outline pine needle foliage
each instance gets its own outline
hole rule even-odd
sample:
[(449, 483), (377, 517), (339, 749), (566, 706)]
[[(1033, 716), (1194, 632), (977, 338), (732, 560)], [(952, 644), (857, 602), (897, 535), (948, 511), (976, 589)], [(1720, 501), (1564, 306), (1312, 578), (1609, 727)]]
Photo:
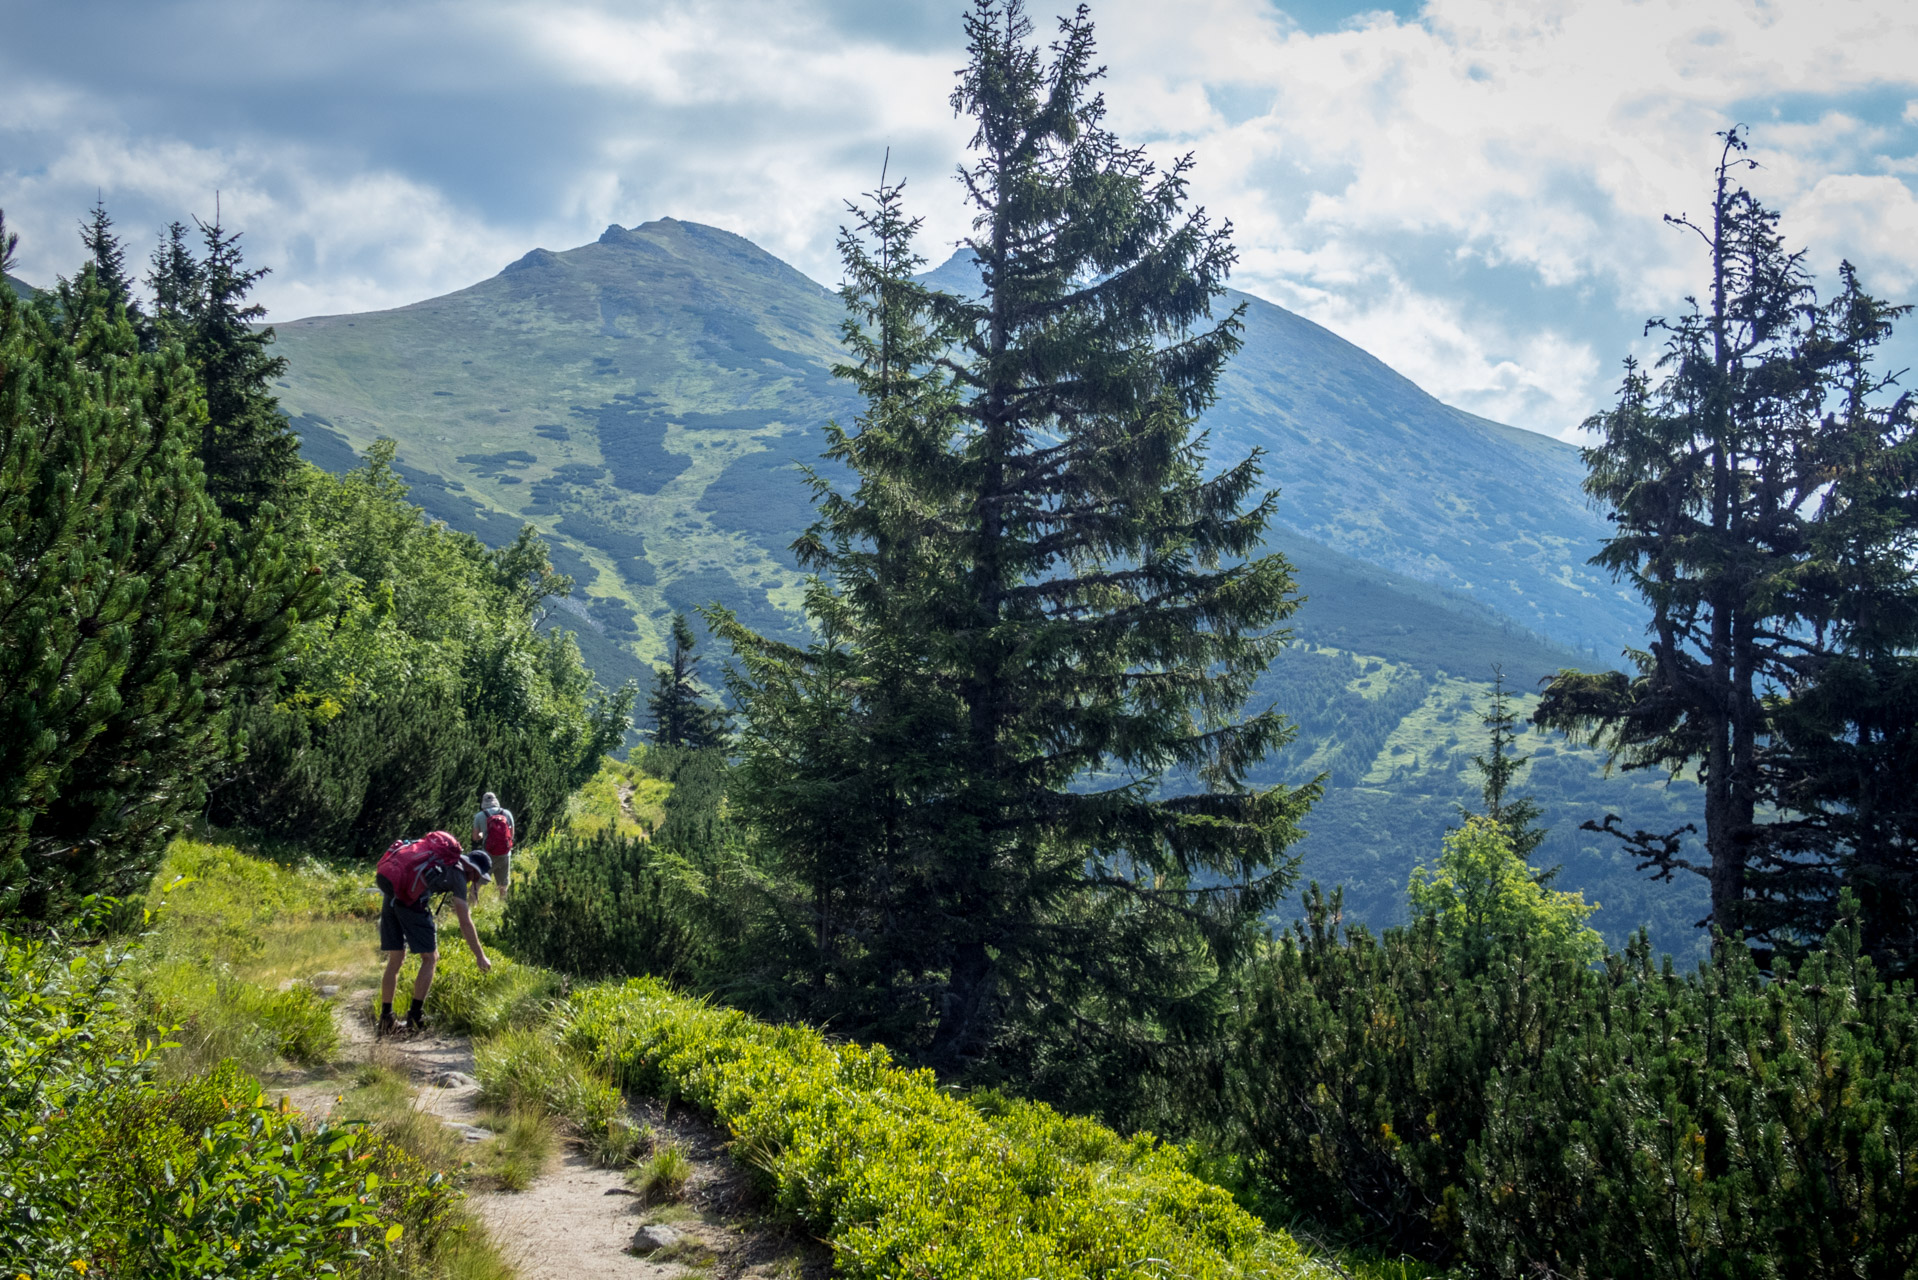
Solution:
[(246, 300), (269, 269), (246, 267), (239, 232), (227, 230), (217, 216), (211, 224), (195, 220), (203, 244), (196, 258), (183, 224), (173, 223), (153, 256), (148, 285), (155, 298), (151, 328), (158, 342), (180, 341), (199, 375), (206, 400), (206, 420), (199, 452), (206, 469), (207, 487), (225, 515), (250, 523), (263, 503), (283, 504), (298, 471), (298, 440), (269, 388), (288, 368), (285, 359), (270, 353), (275, 331), (255, 325), (265, 314), (264, 306)]
[(239, 752), (233, 717), (240, 704), (274, 690), (297, 617), (325, 601), (325, 582), (277, 533), (236, 528), (208, 499), (196, 453), (205, 412), (193, 369), (177, 343), (144, 354), (126, 312), (92, 263), (31, 307), (0, 294), (0, 723), (0, 914), (47, 921), (88, 893), (128, 893), (144, 883), (166, 842), (203, 804), (208, 785)]
[(1622, 837), (1659, 878), (1696, 872), (1710, 884), (1713, 925), (1727, 938), (1742, 933), (1763, 952), (1803, 950), (1832, 926), (1840, 881), (1859, 879), (1867, 949), (1907, 966), (1916, 933), (1895, 887), (1918, 883), (1903, 795), (1909, 793), (1911, 654), (1918, 645), (1918, 582), (1910, 553), (1918, 524), (1918, 443), (1911, 396), (1883, 397), (1893, 380), (1875, 372), (1876, 352), (1903, 311), (1868, 295), (1848, 265), (1837, 297), (1819, 302), (1802, 251), (1788, 251), (1773, 212), (1737, 183), (1747, 143), (1735, 129), (1724, 134), (1710, 220), (1667, 219), (1701, 240), (1710, 258), (1709, 292), (1677, 320), (1652, 322), (1668, 339), (1655, 372), (1629, 364), (1616, 408), (1592, 417), (1586, 491), (1611, 511), (1616, 530), (1595, 560), (1642, 596), (1652, 612), (1647, 649), (1626, 654), (1634, 672), (1559, 673), (1534, 719), (1604, 745), (1626, 768), (1695, 769), (1706, 796), (1702, 851), (1685, 847), (1685, 832), (1631, 832), (1610, 815), (1594, 827)]
[(648, 709), (654, 724), (654, 741), (658, 746), (699, 750), (721, 746), (726, 734), (726, 712), (705, 702), (698, 687), (698, 659), (694, 652), (697, 639), (684, 613), (674, 615), (668, 663), (656, 671), (655, 686), (648, 700)]
[(1470, 760), (1482, 779), (1483, 815), (1499, 825), (1521, 859), (1528, 861), (1549, 832), (1537, 824), (1544, 810), (1531, 796), (1511, 794), (1519, 775), (1532, 757), (1517, 750), (1518, 721), (1511, 708), (1511, 697), (1504, 686), (1502, 668), (1494, 666), (1494, 686), (1482, 722), (1488, 732), (1487, 752)]
[(1239, 1152), (1276, 1201), (1353, 1239), (1483, 1276), (1625, 1278), (1907, 1276), (1918, 1263), (1918, 1093), (1918, 1023), (1907, 984), (1887, 984), (1861, 952), (1854, 900), (1844, 894), (1835, 931), (1797, 966), (1781, 961), (1769, 981), (1742, 946), (1686, 975), (1655, 961), (1642, 934), (1593, 966), (1594, 939), (1556, 907), (1528, 925), (1518, 898), (1548, 899), (1513, 860), (1504, 887), (1514, 897), (1473, 947), (1460, 948), (1443, 914), (1415, 909), (1413, 924), (1378, 934), (1339, 924), (1339, 900), (1308, 892), (1305, 916), (1245, 975), (1246, 1005), (1221, 1088), (1194, 1089), (1192, 1105), (1223, 1110), (1222, 1146)]
[(1189, 156), (1162, 170), (1106, 130), (1088, 12), (1064, 18), (1050, 50), (1039, 47), (1021, 4), (981, 1), (965, 18), (970, 58), (951, 103), (974, 123), (973, 160), (959, 175), (975, 218), (968, 246), (982, 274), (977, 298), (924, 289), (899, 185), (883, 182), (844, 237), (850, 378), (867, 400), (854, 431), (832, 433), (828, 455), (858, 477), (846, 495), (816, 476), (821, 520), (795, 548), (817, 572), (807, 604), (822, 639), (805, 651), (766, 643), (723, 616), (716, 619), (741, 660), (734, 687), (743, 720), (741, 807), (812, 889), (815, 985), (908, 1021), (891, 1038), (947, 1067), (1018, 1057), (1037, 1072), (1126, 1071), (1208, 1025), (1226, 972), (1289, 879), (1288, 845), (1315, 788), (1252, 790), (1245, 772), (1290, 735), (1277, 713), (1240, 714), (1254, 679), (1287, 639), (1280, 625), (1298, 602), (1286, 562), (1258, 552), (1274, 505), (1255, 455), (1206, 478), (1196, 422), (1238, 340), (1238, 313), (1213, 314), (1234, 256), (1229, 231), (1186, 205)]

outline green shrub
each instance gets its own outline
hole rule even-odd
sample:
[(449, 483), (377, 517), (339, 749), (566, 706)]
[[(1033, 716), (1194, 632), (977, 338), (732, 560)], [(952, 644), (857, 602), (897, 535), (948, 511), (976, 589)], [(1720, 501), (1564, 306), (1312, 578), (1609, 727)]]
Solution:
[(566, 1043), (629, 1086), (694, 1104), (732, 1130), (735, 1155), (757, 1168), (777, 1207), (833, 1241), (841, 1273), (853, 1277), (934, 1275), (954, 1280), (976, 1277), (1289, 1276), (1314, 1269), (1290, 1237), (1266, 1231), (1224, 1191), (1193, 1176), (1188, 1152), (1141, 1135), (1126, 1139), (1091, 1121), (1068, 1118), (1044, 1106), (989, 1095), (972, 1106), (940, 1088), (929, 1072), (899, 1069), (883, 1049), (834, 1044), (807, 1028), (773, 1026), (673, 994), (657, 981), (643, 979), (577, 992), (566, 1011)]
[(539, 847), (539, 873), (514, 886), (501, 931), (501, 942), (527, 961), (583, 977), (636, 975), (688, 976), (706, 967), (711, 953), (710, 934), (700, 913), (706, 879), (684, 858), (661, 843), (622, 836), (609, 830), (587, 837), (559, 836)]
[(1576, 935), (1507, 938), (1489, 954), (1457, 948), (1434, 917), (1379, 935), (1337, 928), (1338, 905), (1309, 894), (1307, 919), (1248, 974), (1239, 1041), (1223, 1070), (1221, 1132), (1283, 1203), (1360, 1238), (1491, 1276), (1738, 1277), (1911, 1274), (1918, 1261), (1918, 1019), (1908, 987), (1887, 987), (1859, 954), (1856, 928), (1845, 924), (1796, 973), (1781, 965), (1767, 982), (1741, 945), (1722, 946), (1722, 959), (1686, 976), (1654, 963), (1644, 937), (1595, 968)]
[(0, 939), (0, 1274), (35, 1278), (91, 1272), (115, 1277), (302, 1276), (359, 1271), (394, 1253), (411, 1229), (429, 1246), (450, 1208), (450, 1190), (372, 1132), (316, 1124), (269, 1104), (252, 1078), (232, 1063), (170, 1085), (150, 1078), (149, 1043), (133, 1039), (130, 1018), (111, 997), (123, 954), (93, 954)]

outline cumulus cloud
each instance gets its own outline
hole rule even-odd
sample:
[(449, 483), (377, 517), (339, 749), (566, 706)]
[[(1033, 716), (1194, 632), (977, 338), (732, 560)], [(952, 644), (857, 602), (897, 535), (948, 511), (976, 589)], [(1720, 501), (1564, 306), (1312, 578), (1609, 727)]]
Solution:
[[(1762, 168), (1752, 180), (1824, 271), (1850, 256), (1876, 288), (1901, 296), (1918, 283), (1918, 18), (1895, 0), (1429, 0), (1421, 7), (1313, 0), (1104, 0), (1097, 7), (1114, 127), (1160, 154), (1198, 153), (1197, 197), (1238, 227), (1241, 285), (1333, 327), (1453, 404), (1562, 435), (1608, 397), (1618, 358), (1642, 345), (1645, 316), (1676, 309), (1698, 282), (1697, 253), (1659, 215), (1703, 209), (1717, 130), (1746, 121)], [(668, 214), (727, 226), (828, 282), (843, 198), (871, 187), (888, 148), (937, 247), (963, 234), (967, 216), (948, 177), (968, 136), (945, 103), (962, 51), (956, 5), (849, 0), (712, 0), (414, 3), (163, 0), (136, 8), (75, 0), (28, 10), (0, 53), (0, 205), (27, 235), (23, 270), (44, 280), (75, 261), (74, 222), (99, 189), (137, 241), (219, 196), (228, 224), (246, 228), (252, 260), (276, 268), (261, 294), (279, 317), (393, 305), (471, 283), (533, 246), (577, 245), (604, 227)]]

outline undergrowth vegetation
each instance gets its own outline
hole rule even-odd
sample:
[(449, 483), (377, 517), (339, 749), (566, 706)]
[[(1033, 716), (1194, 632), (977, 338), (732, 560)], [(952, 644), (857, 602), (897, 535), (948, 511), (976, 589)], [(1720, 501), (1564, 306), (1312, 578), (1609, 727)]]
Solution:
[(367, 962), (369, 925), (380, 903), (367, 882), (309, 861), (292, 868), (247, 855), (232, 847), (182, 839), (170, 847), (146, 900), (159, 923), (138, 952), (129, 973), (148, 1032), (169, 1031), (180, 1047), (159, 1060), (168, 1072), (191, 1073), (227, 1060), (259, 1073), (282, 1059), (302, 1065), (324, 1064), (338, 1049), (331, 1007), (311, 983), (316, 974), (344, 975)]
[(324, 1073), (341, 1052), (331, 997), (373, 980), (370, 899), (363, 878), (308, 861), (289, 866), (201, 840), (172, 845), (147, 904), (103, 904), (75, 930), (29, 941), (0, 934), (0, 1274), (34, 1280), (81, 1275), (120, 1280), (261, 1280), (328, 1275), (374, 1280), (511, 1280), (511, 1271), (461, 1201), (459, 1172), (467, 1157), (440, 1121), (416, 1110), (407, 1078), (381, 1062), (363, 1063), (344, 1081), (331, 1120), (317, 1121), (276, 1097), (289, 1067)]
[(135, 1034), (133, 1012), (114, 1001), (124, 951), (0, 940), (0, 1271), (11, 1277), (285, 1277), (321, 1275), (404, 1276), (426, 1274), (406, 1264), (433, 1255), (453, 1221), (452, 1186), (376, 1130), (316, 1123), (269, 1101), (257, 1081), (234, 1060), (164, 1080), (151, 1070), (156, 1044)]
[[(539, 985), (525, 965), (503, 965), (487, 976), (456, 958), (441, 971), (446, 1008), (495, 1013), (470, 1028), (492, 1034), (479, 1049), (479, 1073), (490, 1098), (503, 1107), (539, 1103), (584, 1130), (604, 1123), (618, 1086), (690, 1103), (735, 1134), (734, 1154), (756, 1170), (773, 1207), (833, 1242), (841, 1274), (860, 1278), (917, 1274), (947, 1277), (1286, 1276), (1310, 1274), (1315, 1266), (1289, 1237), (1266, 1230), (1224, 1191), (1195, 1175), (1192, 1153), (992, 1093), (963, 1100), (940, 1088), (930, 1072), (902, 1070), (882, 1048), (835, 1044), (808, 1028), (775, 1026), (680, 995), (654, 979), (584, 987), (542, 1011), (525, 998), (491, 1003), (480, 993), (497, 979), (524, 993)], [(661, 1199), (677, 1175), (663, 1145), (638, 1173)]]

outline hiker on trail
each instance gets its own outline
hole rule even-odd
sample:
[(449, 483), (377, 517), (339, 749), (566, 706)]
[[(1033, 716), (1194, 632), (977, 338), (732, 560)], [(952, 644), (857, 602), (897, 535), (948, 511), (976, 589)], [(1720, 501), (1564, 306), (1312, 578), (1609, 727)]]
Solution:
[(502, 904), (507, 900), (511, 870), (511, 857), (516, 833), (514, 817), (510, 810), (502, 808), (495, 793), (489, 791), (483, 794), (480, 810), (473, 817), (473, 845), (483, 847), (491, 859), (494, 882), (497, 884)]
[[(425, 1028), (424, 1004), (431, 987), (437, 961), (437, 929), (432, 900), (435, 894), (445, 894), (441, 904), (450, 902), (463, 937), (484, 974), (492, 967), (477, 936), (467, 899), (468, 892), (491, 878), (491, 860), (483, 850), (466, 853), (455, 836), (443, 831), (435, 831), (415, 841), (395, 841), (379, 861), (375, 880), (383, 895), (379, 940), (386, 964), (382, 982), (379, 1036), (402, 1029), (415, 1033)], [(407, 1021), (396, 1025), (392, 1009), (399, 974), (409, 948), (420, 960)]]

